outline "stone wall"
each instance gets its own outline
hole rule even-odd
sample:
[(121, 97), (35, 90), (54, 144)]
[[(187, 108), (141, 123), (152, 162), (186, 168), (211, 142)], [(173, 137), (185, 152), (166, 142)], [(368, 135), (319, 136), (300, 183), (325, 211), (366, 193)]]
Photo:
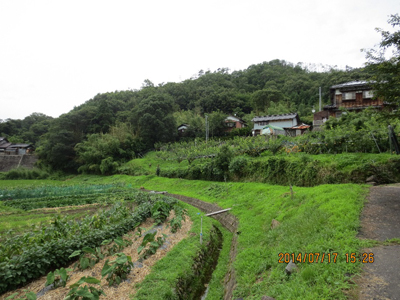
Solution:
[(38, 158), (34, 155), (0, 155), (0, 172), (6, 172), (16, 168), (21, 167), (29, 169), (33, 168)]

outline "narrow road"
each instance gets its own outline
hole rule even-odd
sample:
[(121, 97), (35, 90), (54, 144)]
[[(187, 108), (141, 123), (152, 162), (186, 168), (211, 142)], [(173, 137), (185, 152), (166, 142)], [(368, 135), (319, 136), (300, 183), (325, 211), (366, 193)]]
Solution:
[[(400, 244), (398, 242), (387, 246), (383, 245), (365, 249), (364, 252), (374, 253), (374, 263), (364, 265), (362, 276), (357, 282), (360, 288), (358, 296), (360, 300), (384, 300), (382, 299), (400, 300)], [(359, 233), (359, 238), (364, 239), (371, 239), (383, 242), (395, 238), (400, 239), (400, 184), (394, 184), (396, 185), (371, 187), (370, 194), (361, 216), (361, 229)]]

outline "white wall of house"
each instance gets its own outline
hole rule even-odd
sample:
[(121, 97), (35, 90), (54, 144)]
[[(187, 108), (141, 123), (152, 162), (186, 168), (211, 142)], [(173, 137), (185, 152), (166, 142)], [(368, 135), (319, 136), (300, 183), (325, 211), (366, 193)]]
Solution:
[[(288, 128), (298, 125), (296, 117), (292, 119), (286, 120), (273, 120), (266, 122), (260, 122), (254, 123), (253, 131), (254, 130), (260, 130), (262, 129), (268, 124), (275, 126), (277, 126), (283, 128)], [(261, 123), (262, 125), (259, 124)]]

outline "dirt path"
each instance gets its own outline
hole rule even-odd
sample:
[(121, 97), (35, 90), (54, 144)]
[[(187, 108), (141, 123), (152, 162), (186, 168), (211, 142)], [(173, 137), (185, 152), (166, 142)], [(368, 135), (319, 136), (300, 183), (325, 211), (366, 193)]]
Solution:
[[(358, 299), (363, 300), (367, 300), (372, 299), (377, 300), (388, 299), (395, 300), (400, 299), (400, 245), (395, 244), (386, 246), (382, 245), (371, 248), (364, 249), (364, 252), (374, 253), (374, 263), (364, 265), (362, 275), (357, 281), (359, 288)], [(364, 208), (361, 219), (361, 229), (359, 233), (359, 238), (364, 239), (371, 239), (383, 242), (389, 239), (400, 238), (400, 184), (388, 186), (371, 187), (369, 198)]]

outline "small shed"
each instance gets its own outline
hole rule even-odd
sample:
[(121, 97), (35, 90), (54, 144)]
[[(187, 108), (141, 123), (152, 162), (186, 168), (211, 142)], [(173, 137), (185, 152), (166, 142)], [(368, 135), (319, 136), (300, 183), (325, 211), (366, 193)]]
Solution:
[(287, 136), (291, 136), (293, 137), (298, 136), (303, 134), (307, 131), (310, 130), (311, 126), (303, 123), (302, 124), (295, 126), (294, 126), (290, 128), (285, 128), (285, 132)]

